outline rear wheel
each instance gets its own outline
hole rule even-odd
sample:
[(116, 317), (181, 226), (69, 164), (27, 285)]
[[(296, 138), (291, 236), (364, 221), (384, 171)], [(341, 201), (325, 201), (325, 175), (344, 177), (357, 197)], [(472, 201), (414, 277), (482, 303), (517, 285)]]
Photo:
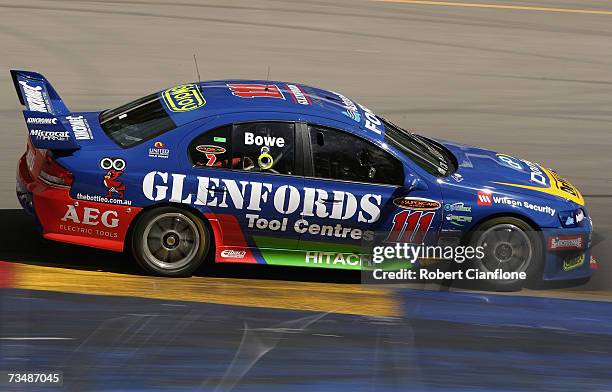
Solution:
[(132, 254), (142, 268), (153, 274), (172, 277), (183, 276), (190, 276), (204, 261), (210, 247), (210, 233), (200, 218), (190, 212), (172, 207), (161, 207), (143, 213), (135, 226), (132, 237)]
[[(543, 268), (543, 247), (540, 234), (524, 221), (513, 217), (502, 217), (489, 220), (476, 228), (472, 237), (471, 245), (475, 247), (483, 247), (484, 257), (479, 260), (475, 260), (473, 264), (481, 271), (492, 272), (499, 270), (506, 272), (525, 272), (527, 282), (540, 280)], [(526, 280), (516, 279), (492, 279), (478, 281), (481, 287), (488, 289), (503, 291), (521, 290)]]

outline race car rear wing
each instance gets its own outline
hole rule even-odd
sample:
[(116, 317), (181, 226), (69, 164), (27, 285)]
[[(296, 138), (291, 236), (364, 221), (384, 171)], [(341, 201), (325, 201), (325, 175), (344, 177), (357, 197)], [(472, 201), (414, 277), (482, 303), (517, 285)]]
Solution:
[(11, 75), (21, 104), (25, 106), (23, 113), (28, 130), (29, 137), (34, 147), (42, 149), (63, 150), (76, 150), (80, 148), (73, 133), (67, 129), (67, 121), (57, 117), (70, 114), (70, 112), (57, 92), (44, 76), (36, 72), (16, 70), (11, 70)]
[(21, 104), (25, 106), (27, 110), (32, 111), (50, 113), (56, 115), (67, 114), (70, 112), (61, 98), (53, 87), (44, 76), (36, 72), (16, 70), (11, 70), (11, 75)]

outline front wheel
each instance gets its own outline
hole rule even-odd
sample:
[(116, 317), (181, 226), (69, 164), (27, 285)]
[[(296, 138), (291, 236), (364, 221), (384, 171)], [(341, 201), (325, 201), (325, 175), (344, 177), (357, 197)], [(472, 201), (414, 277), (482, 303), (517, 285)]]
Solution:
[(471, 245), (475, 247), (482, 247), (484, 254), (483, 258), (472, 263), (482, 272), (492, 272), (499, 270), (506, 272), (525, 272), (526, 280), (516, 279), (502, 279), (478, 281), (479, 285), (486, 289), (501, 291), (511, 291), (520, 290), (527, 281), (537, 281), (541, 277), (544, 260), (543, 246), (540, 234), (524, 221), (513, 217), (502, 217), (492, 219), (478, 226), (472, 236)]
[(145, 212), (138, 220), (134, 228), (132, 238), (132, 254), (141, 267), (153, 274), (172, 277), (189, 276), (203, 263), (210, 247), (210, 233), (200, 218), (190, 212), (172, 207), (161, 207)]

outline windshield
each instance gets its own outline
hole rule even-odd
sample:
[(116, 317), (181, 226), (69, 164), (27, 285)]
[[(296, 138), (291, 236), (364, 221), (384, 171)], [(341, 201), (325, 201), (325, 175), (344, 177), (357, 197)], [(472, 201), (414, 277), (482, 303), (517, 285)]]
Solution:
[(431, 140), (407, 131), (385, 119), (381, 118), (385, 128), (385, 141), (399, 149), (418, 165), (431, 174), (440, 177), (444, 177), (453, 173), (455, 169), (454, 164), (454, 157), (445, 148)]
[(99, 118), (101, 126), (107, 135), (120, 146), (125, 148), (133, 146), (176, 128), (176, 125), (166, 112), (161, 103), (157, 94), (151, 94), (122, 106), (115, 109), (108, 110), (101, 113)]

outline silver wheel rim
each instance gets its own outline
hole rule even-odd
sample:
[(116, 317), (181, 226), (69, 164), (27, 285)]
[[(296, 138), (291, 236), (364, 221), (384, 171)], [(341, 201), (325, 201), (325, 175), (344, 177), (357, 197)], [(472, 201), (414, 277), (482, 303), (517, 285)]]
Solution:
[(493, 271), (497, 269), (501, 269), (505, 272), (521, 272), (527, 269), (533, 256), (533, 251), (531, 241), (526, 232), (517, 226), (512, 224), (498, 224), (484, 231), (480, 237), (476, 245), (483, 247), (485, 255), (480, 262), (481, 268), (485, 271)]
[(164, 213), (153, 218), (145, 228), (143, 235), (144, 240), (143, 249), (145, 255), (150, 262), (159, 268), (166, 270), (174, 270), (182, 268), (190, 263), (202, 244), (200, 244), (200, 234), (198, 228), (192, 220), (182, 213)]

